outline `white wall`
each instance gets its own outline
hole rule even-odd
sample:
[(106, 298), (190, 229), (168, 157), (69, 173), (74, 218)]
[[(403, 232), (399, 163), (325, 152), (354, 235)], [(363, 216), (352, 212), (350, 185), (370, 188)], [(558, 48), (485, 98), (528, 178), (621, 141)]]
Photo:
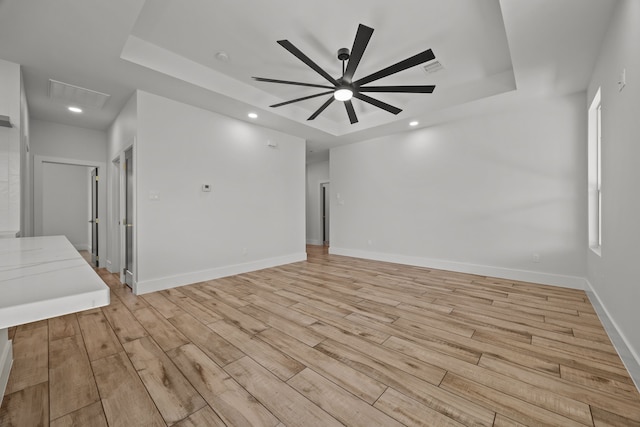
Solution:
[(329, 181), (329, 160), (307, 164), (306, 169), (306, 240), (307, 244), (319, 245), (323, 244), (322, 228), (321, 201), (321, 184)]
[(21, 80), (20, 65), (0, 59), (0, 115), (9, 116), (12, 124), (13, 128), (0, 127), (0, 233), (7, 233), (14, 234), (20, 230), (21, 213), (20, 172), (20, 146), (22, 125), (21, 120)]
[[(585, 94), (581, 93), (567, 97), (534, 101), (499, 114), (478, 115), (473, 118), (331, 149), (331, 252), (512, 278), (582, 288), (585, 270), (586, 220), (586, 131)], [(533, 263), (533, 253), (540, 255), (540, 263)]]
[(83, 128), (34, 119), (32, 119), (30, 123), (31, 152), (35, 155), (101, 162), (105, 162), (107, 154), (107, 133), (103, 131)]
[[(144, 92), (137, 92), (137, 138), (136, 145), (138, 292), (142, 293), (212, 278), (305, 259), (305, 140)], [(202, 184), (211, 184), (212, 192), (201, 192)], [(277, 148), (267, 147), (267, 141), (276, 142)], [(157, 200), (149, 199), (152, 192), (159, 196)]]
[(46, 236), (65, 235), (77, 250), (88, 250), (90, 238), (87, 225), (90, 218), (89, 203), (89, 180), (87, 176), (88, 167), (82, 166), (52, 163), (43, 163), (43, 201), (42, 206), (43, 230), (42, 235)]
[[(599, 56), (589, 88), (587, 102), (591, 100), (601, 86), (602, 114), (602, 234), (601, 257), (585, 248), (588, 255), (588, 280), (638, 363), (640, 363), (640, 315), (638, 309), (640, 301), (640, 287), (637, 270), (640, 253), (638, 242), (640, 235), (640, 169), (638, 165), (640, 157), (640, 58), (637, 51), (640, 44), (640, 3), (636, 0), (621, 0), (617, 6)], [(618, 91), (619, 73), (626, 68), (627, 85), (622, 91)]]

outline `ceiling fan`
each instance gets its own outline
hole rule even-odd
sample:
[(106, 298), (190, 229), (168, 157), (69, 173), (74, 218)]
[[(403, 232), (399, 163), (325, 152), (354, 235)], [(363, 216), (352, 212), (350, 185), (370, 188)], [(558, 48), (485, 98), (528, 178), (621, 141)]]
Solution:
[(364, 92), (411, 93), (432, 93), (436, 86), (432, 85), (390, 86), (364, 86), (367, 84), (436, 58), (431, 49), (426, 50), (374, 73), (354, 81), (352, 79), (371, 37), (374, 30), (360, 23), (351, 51), (347, 48), (338, 49), (337, 58), (342, 61), (342, 76), (335, 79), (287, 40), (278, 40), (279, 44), (327, 80), (333, 86), (258, 77), (252, 77), (255, 81), (330, 89), (323, 92), (272, 105), (269, 107), (277, 107), (325, 95), (332, 95), (306, 120), (313, 120), (320, 114), (335, 100), (344, 102), (351, 124), (357, 123), (358, 119), (351, 101), (353, 97), (394, 114), (401, 113), (401, 109), (364, 94)]

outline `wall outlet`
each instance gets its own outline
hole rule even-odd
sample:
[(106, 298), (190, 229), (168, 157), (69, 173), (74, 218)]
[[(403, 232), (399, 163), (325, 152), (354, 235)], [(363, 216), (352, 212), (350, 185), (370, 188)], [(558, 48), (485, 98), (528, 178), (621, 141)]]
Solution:
[(532, 262), (537, 263), (539, 263), (541, 259), (540, 254), (538, 253), (533, 253), (532, 256)]

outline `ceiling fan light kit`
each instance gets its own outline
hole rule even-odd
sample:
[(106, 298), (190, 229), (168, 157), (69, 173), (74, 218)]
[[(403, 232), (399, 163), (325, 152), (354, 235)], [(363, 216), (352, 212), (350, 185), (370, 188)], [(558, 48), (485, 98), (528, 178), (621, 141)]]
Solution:
[(351, 51), (347, 48), (338, 49), (337, 56), (338, 60), (342, 61), (342, 75), (339, 79), (334, 78), (287, 40), (281, 40), (277, 42), (296, 57), (327, 80), (332, 85), (323, 85), (258, 77), (253, 77), (255, 81), (329, 89), (320, 93), (299, 98), (272, 105), (269, 107), (277, 107), (326, 95), (332, 95), (306, 120), (313, 120), (335, 100), (343, 102), (347, 111), (351, 124), (357, 123), (358, 119), (352, 104), (352, 98), (358, 99), (394, 114), (401, 113), (401, 109), (366, 95), (362, 92), (411, 93), (432, 93), (435, 88), (435, 85), (389, 86), (363, 86), (369, 83), (418, 65), (436, 59), (431, 49), (426, 50), (374, 73), (353, 81), (353, 77), (374, 30), (360, 23)]

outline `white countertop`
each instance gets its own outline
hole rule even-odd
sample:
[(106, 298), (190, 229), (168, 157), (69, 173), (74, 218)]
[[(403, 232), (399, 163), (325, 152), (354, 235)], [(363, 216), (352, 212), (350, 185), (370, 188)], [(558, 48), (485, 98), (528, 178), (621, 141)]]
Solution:
[(0, 239), (0, 329), (102, 306), (109, 305), (110, 292), (108, 287), (91, 267), (64, 236), (47, 236), (9, 239)]

